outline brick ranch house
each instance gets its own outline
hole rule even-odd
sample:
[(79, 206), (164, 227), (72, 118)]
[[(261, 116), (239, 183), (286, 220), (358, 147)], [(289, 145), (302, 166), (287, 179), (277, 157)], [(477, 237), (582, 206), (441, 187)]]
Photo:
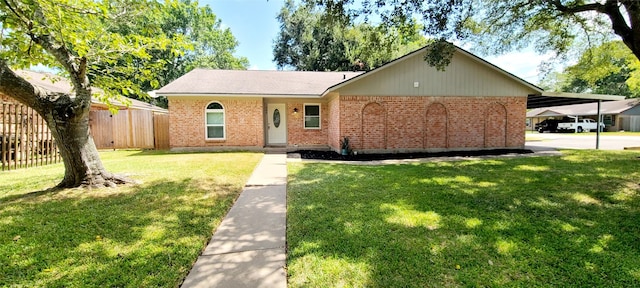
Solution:
[(158, 90), (156, 94), (168, 97), (170, 120), (170, 145), (173, 150), (260, 149), (266, 147), (285, 147), (289, 149), (316, 148), (328, 148), (338, 152), (342, 137), (349, 137), (353, 150), (363, 153), (491, 149), (502, 148), (525, 148), (525, 119), (528, 95), (541, 94), (541, 89), (457, 47), (447, 71), (439, 71), (424, 62), (424, 47), (367, 73), (353, 72), (249, 71), (195, 69)]

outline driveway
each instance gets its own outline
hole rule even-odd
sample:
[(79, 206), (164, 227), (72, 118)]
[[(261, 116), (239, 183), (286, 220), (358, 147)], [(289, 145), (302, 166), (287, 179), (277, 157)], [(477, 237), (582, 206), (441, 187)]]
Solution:
[[(596, 134), (591, 134), (587, 135), (570, 133), (537, 133), (533, 134), (527, 134), (526, 146), (529, 148), (553, 148), (576, 149), (595, 149), (596, 145)], [(626, 147), (640, 147), (640, 136), (608, 136), (601, 134), (600, 139), (600, 149), (605, 150), (622, 150)]]

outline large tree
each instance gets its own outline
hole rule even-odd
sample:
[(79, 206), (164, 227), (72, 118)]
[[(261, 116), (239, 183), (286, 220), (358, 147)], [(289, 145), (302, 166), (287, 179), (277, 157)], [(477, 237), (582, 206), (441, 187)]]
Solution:
[[(150, 58), (138, 59), (122, 59), (118, 62), (102, 61), (96, 65), (104, 67), (98, 70), (112, 75), (113, 67), (123, 66), (121, 62), (127, 62), (135, 64), (126, 66), (133, 67), (135, 71), (123, 71), (125, 76), (134, 77), (120, 77), (128, 81), (127, 86), (131, 88), (131, 97), (143, 100), (149, 100), (146, 92), (165, 85), (195, 68), (236, 69), (246, 69), (250, 63), (247, 58), (234, 56), (238, 42), (228, 28), (223, 28), (220, 20), (213, 12), (209, 6), (200, 6), (198, 1), (184, 0), (166, 0), (156, 12), (141, 15), (131, 22), (114, 23), (113, 31), (124, 35), (133, 34), (148, 37), (156, 37), (160, 33), (170, 39), (182, 39), (177, 44), (171, 43), (162, 49), (153, 49), (148, 52)], [(146, 77), (136, 77), (135, 66), (139, 66), (150, 70), (155, 76), (150, 80)], [(156, 103), (166, 108), (166, 102)], [(150, 25), (160, 29), (149, 29)]]
[(390, 27), (382, 25), (372, 25), (365, 23), (354, 24), (337, 22), (329, 23), (322, 20), (328, 15), (320, 10), (308, 5), (296, 5), (294, 1), (290, 0), (285, 3), (277, 17), (280, 24), (280, 31), (274, 43), (274, 59), (279, 69), (290, 69), (310, 71), (334, 71), (369, 70), (426, 44), (426, 38), (421, 35), (419, 26), (412, 23), (398, 27)]
[[(112, 186), (127, 180), (110, 173), (104, 168), (92, 138), (89, 134), (88, 117), (94, 91), (91, 86), (101, 86), (104, 99), (130, 90), (121, 77), (128, 77), (127, 72), (134, 72), (137, 78), (150, 80), (154, 76), (151, 70), (137, 61), (151, 59), (150, 52), (155, 49), (165, 49), (168, 45), (179, 46), (182, 41), (180, 37), (170, 39), (164, 36), (156, 22), (147, 23), (148, 33), (156, 37), (118, 31), (123, 24), (138, 21), (153, 13), (159, 13), (161, 5), (155, 1), (139, 0), (106, 0), (102, 1), (84, 0), (2, 0), (0, 4), (0, 17), (2, 21), (2, 46), (0, 50), (0, 92), (14, 98), (18, 101), (31, 107), (44, 118), (58, 146), (65, 168), (65, 175), (58, 187), (74, 187), (82, 185), (99, 186)], [(61, 69), (74, 88), (74, 95), (51, 93), (33, 85), (12, 70), (19, 68), (27, 68), (36, 63)], [(107, 74), (98, 63), (118, 63)]]
[[(161, 51), (155, 51), (151, 53), (152, 58), (163, 61), (163, 66), (157, 78), (161, 87), (165, 85), (195, 68), (234, 69), (246, 69), (250, 63), (246, 57), (238, 57), (234, 55), (239, 44), (231, 32), (230, 28), (223, 28), (220, 21), (209, 6), (200, 6), (198, 1), (184, 0), (167, 0), (163, 6), (161, 13), (153, 16), (158, 18), (161, 30), (167, 38), (182, 37), (190, 46), (177, 56), (169, 48)], [(147, 23), (142, 23), (135, 28), (139, 34), (147, 30)], [(148, 85), (142, 88), (150, 89), (155, 87)]]
[(622, 95), (629, 97), (636, 97), (640, 96), (640, 72), (636, 69), (640, 67), (640, 62), (621, 41), (612, 41), (589, 49), (580, 57), (576, 63), (565, 68), (563, 73), (553, 73), (548, 75), (543, 80), (543, 88), (558, 91), (562, 91), (578, 93), (588, 93)]
[(555, 51), (559, 56), (576, 48), (576, 42), (583, 47), (587, 44), (598, 44), (612, 39), (614, 34), (620, 37), (627, 47), (640, 59), (640, 1), (634, 0), (456, 0), (394, 0), (390, 1), (374, 0), (306, 0), (305, 3), (318, 5), (324, 8), (330, 16), (328, 21), (357, 22), (375, 19), (392, 26), (412, 20), (416, 17), (423, 21), (426, 34), (443, 41), (466, 40), (474, 44), (475, 48), (484, 48), (486, 52), (501, 53), (533, 44), (538, 51)]

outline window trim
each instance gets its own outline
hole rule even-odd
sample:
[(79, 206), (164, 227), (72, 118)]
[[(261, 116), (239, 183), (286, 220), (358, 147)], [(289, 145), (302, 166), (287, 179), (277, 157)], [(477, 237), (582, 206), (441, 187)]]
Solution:
[[(217, 141), (226, 140), (226, 114), (224, 105), (218, 101), (211, 101), (205, 106), (204, 121), (205, 126), (204, 129), (205, 136), (205, 140), (212, 140)], [(222, 124), (209, 124), (207, 123), (207, 119), (208, 113), (214, 113), (217, 112), (221, 112), (222, 114)], [(208, 127), (222, 127), (223, 129), (223, 134), (222, 138), (209, 138), (208, 131)], [(207, 109), (207, 107), (214, 103), (220, 104), (219, 105), (223, 108), (221, 109)]]
[(602, 122), (606, 124), (608, 116), (610, 118), (609, 123), (610, 126), (615, 127), (616, 125), (616, 119), (615, 115), (611, 114), (604, 114), (602, 118)]
[[(322, 111), (321, 104), (319, 103), (304, 103), (303, 106), (303, 128), (306, 130), (320, 130), (322, 127)], [(317, 115), (318, 121), (318, 127), (307, 127), (306, 123), (307, 117), (317, 117), (315, 116), (307, 116), (306, 114), (307, 106), (317, 106), (318, 108), (318, 117)]]

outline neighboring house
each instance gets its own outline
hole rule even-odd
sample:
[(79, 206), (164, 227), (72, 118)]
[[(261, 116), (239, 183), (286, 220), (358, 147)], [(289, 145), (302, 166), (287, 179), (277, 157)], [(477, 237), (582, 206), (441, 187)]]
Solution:
[[(606, 126), (606, 131), (631, 131), (636, 132), (640, 131), (640, 99), (628, 99), (619, 101), (601, 102), (601, 109), (602, 121)], [(547, 119), (561, 119), (567, 116), (574, 116), (594, 119), (597, 120), (597, 103), (587, 103), (585, 104), (570, 105), (539, 108), (528, 111), (526, 115), (529, 129), (534, 130), (535, 124)]]
[(440, 72), (423, 61), (426, 52), (423, 48), (366, 73), (342, 72), (258, 71), (238, 71), (195, 69), (157, 91), (157, 95), (166, 96), (169, 102), (170, 120), (170, 145), (172, 149), (244, 149), (270, 147), (286, 147), (290, 149), (327, 148), (338, 151), (342, 137), (349, 137), (353, 150), (360, 152), (392, 152), (458, 150), (504, 148), (523, 148), (525, 143), (525, 118), (528, 95), (540, 95), (543, 90), (457, 47), (449, 66)]

